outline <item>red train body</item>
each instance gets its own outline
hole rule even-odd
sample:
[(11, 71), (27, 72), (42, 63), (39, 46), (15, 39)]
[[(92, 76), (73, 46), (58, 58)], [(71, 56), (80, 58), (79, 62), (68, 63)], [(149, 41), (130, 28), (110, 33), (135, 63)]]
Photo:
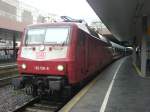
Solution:
[(51, 24), (46, 24), (32, 25), (27, 28), (23, 37), (20, 48), (18, 54), (18, 60), (17, 58), (19, 72), (21, 76), (25, 77), (24, 79), (30, 80), (30, 83), (38, 88), (41, 86), (48, 89), (48, 91), (54, 90), (58, 90), (67, 86), (72, 86), (80, 83), (90, 77), (96, 72), (111, 62), (113, 59), (111, 44), (103, 41), (99, 38), (92, 35), (92, 31), (90, 31), (86, 25), (81, 23), (55, 23)]

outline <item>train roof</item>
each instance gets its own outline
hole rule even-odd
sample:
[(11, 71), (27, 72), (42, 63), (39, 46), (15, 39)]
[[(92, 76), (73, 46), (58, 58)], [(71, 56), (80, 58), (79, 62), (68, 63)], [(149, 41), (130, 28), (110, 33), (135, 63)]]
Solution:
[(40, 27), (53, 26), (74, 26), (75, 25), (79, 27), (79, 28), (85, 26), (85, 24), (84, 23), (70, 22), (56, 22), (52, 23), (41, 23), (28, 25), (29, 28)]
[(28, 28), (43, 27), (50, 26), (74, 26), (74, 25), (78, 27), (80, 29), (88, 33), (88, 34), (92, 34), (91, 33), (89, 26), (88, 27), (87, 23), (83, 22), (82, 23), (76, 22), (56, 22), (54, 23), (42, 23), (36, 24), (28, 25)]
[(83, 23), (79, 22), (56, 22), (54, 23), (42, 23), (36, 24), (28, 25), (28, 28), (33, 28), (42, 27), (57, 26), (77, 26), (78, 28), (91, 35), (95, 38), (97, 38), (97, 39), (109, 44), (109, 42), (103, 39), (101, 39), (99, 35), (92, 29), (88, 26), (86, 22), (81, 22)]
[(105, 42), (108, 43), (110, 43), (108, 39), (100, 34), (98, 34), (100, 39)]
[(125, 47), (118, 44), (111, 41), (110, 43), (111, 43), (113, 47), (115, 47), (119, 48), (124, 49)]
[(28, 25), (28, 27), (38, 27), (51, 26), (70, 26), (76, 24), (73, 22), (55, 22), (53, 23), (41, 23)]

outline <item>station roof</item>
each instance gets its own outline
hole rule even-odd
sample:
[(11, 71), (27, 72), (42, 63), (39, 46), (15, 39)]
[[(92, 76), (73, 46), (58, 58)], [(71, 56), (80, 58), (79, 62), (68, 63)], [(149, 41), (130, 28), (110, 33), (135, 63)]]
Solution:
[(148, 4), (150, 4), (150, 1), (148, 0), (87, 0), (90, 5), (94, 10), (98, 16), (106, 26), (118, 40), (123, 41), (128, 41), (132, 40), (136, 33), (136, 29), (140, 26), (136, 26), (137, 21), (138, 23), (138, 18), (142, 16), (143, 15), (148, 15), (150, 12), (150, 8)]

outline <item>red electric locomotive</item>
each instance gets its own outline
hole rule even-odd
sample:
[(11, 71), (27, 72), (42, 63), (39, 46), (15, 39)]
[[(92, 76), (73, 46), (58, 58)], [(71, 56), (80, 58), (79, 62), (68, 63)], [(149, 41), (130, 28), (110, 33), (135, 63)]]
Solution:
[(25, 31), (18, 54), (18, 60), (17, 58), (19, 72), (22, 77), (21, 83), (20, 84), (24, 86), (29, 85), (33, 88), (33, 92), (37, 93), (46, 92), (50, 94), (55, 91), (61, 91), (71, 87), (75, 85), (79, 84), (88, 78), (92, 76), (95, 72), (99, 70), (105, 66), (113, 60), (112, 54), (111, 43), (102, 41), (95, 32), (90, 29), (86, 24), (82, 23), (73, 23), (63, 22), (61, 23), (42, 24), (32, 25), (28, 26)]

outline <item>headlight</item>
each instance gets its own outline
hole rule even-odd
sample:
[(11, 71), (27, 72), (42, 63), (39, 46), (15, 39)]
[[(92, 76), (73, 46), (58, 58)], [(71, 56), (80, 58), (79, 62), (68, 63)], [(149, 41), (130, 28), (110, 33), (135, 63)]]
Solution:
[(21, 65), (22, 69), (26, 69), (27, 65), (26, 67), (26, 64), (23, 64)]
[(63, 71), (64, 70), (64, 66), (62, 65), (58, 65), (57, 68), (58, 71)]

